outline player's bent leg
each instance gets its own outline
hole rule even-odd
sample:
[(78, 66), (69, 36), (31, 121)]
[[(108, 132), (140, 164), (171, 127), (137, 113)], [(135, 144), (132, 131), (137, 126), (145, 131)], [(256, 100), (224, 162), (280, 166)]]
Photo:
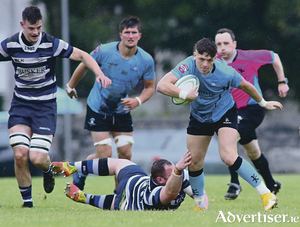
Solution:
[(248, 157), (250, 158), (253, 164), (263, 178), (268, 188), (273, 194), (277, 194), (279, 191), (281, 187), (281, 183), (277, 181), (275, 181), (271, 173), (269, 166), (268, 160), (260, 150), (257, 139), (255, 139), (250, 142), (246, 144), (243, 145)]
[[(101, 176), (106, 176), (113, 175), (113, 173), (111, 174), (108, 164), (108, 158), (104, 158), (100, 159), (97, 159), (87, 160), (75, 162), (53, 162), (52, 164), (53, 168), (56, 173), (61, 173), (67, 176), (68, 175), (73, 173), (77, 171), (82, 173), (85, 174), (89, 174), (89, 173)], [(114, 159), (117, 160), (119, 159)], [(122, 161), (124, 160), (119, 160)]]
[(229, 167), (236, 171), (239, 175), (253, 187), (255, 188), (261, 197), (263, 201), (264, 209), (267, 210), (271, 209), (277, 205), (278, 200), (276, 196), (270, 192), (270, 191), (262, 181), (259, 175), (256, 171), (248, 162), (244, 160), (240, 157), (238, 157), (234, 164)]
[[(94, 145), (96, 149), (96, 153), (92, 154), (87, 157), (87, 160), (90, 160), (100, 158), (105, 158), (110, 157), (112, 156), (112, 152), (111, 145), (112, 141), (108, 132), (96, 132), (92, 131), (91, 133), (94, 141)], [(73, 175), (73, 184), (77, 186), (80, 190), (84, 190), (86, 179), (88, 175), (81, 172), (75, 172)], [(103, 138), (106, 137), (108, 138)]]
[(53, 137), (52, 135), (43, 135), (33, 134), (32, 139), (31, 137), (30, 152), (30, 159), (33, 164), (38, 167), (43, 169), (43, 183), (44, 189), (46, 193), (50, 193), (53, 191), (55, 183), (54, 177), (51, 166), (50, 158), (48, 154), (48, 153), (50, 149)]

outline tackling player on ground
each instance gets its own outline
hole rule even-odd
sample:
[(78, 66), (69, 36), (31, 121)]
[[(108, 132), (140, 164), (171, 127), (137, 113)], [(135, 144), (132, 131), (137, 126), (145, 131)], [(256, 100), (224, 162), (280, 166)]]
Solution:
[[(66, 162), (52, 162), (54, 172), (59, 173), (63, 173), (66, 177), (75, 172), (91, 173), (101, 176), (115, 175), (119, 183), (115, 195), (99, 195), (87, 194), (82, 191), (72, 183), (67, 183), (65, 190), (66, 196), (77, 202), (91, 205), (106, 210), (174, 210), (178, 208), (184, 200), (186, 194), (193, 197), (188, 178), (188, 174), (185, 169), (191, 162), (191, 154), (188, 150), (181, 160), (175, 165), (167, 160), (163, 159), (159, 159), (152, 164), (150, 178), (145, 171), (138, 165), (129, 160), (109, 158), (96, 159), (70, 163)], [(206, 208), (208, 208), (208, 197), (206, 196), (207, 201)]]

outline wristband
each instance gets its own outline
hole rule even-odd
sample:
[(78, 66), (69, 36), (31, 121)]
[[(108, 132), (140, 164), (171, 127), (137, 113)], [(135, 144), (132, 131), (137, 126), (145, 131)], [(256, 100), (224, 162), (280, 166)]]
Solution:
[(262, 98), (263, 99), (259, 102), (258, 103), (261, 107), (265, 107), (267, 104), (267, 102)]
[(286, 78), (285, 77), (283, 81), (278, 81), (278, 85), (280, 86), (281, 85), (288, 84), (288, 79)]
[(174, 172), (174, 171), (173, 169), (172, 174), (177, 177), (181, 177), (182, 175), (182, 173), (179, 175)]
[(142, 102), (140, 98), (139, 97), (135, 97), (135, 99), (137, 99), (139, 103), (139, 107), (142, 103)]
[(179, 170), (176, 166), (176, 164), (173, 170), (173, 174), (177, 176), (181, 176), (182, 174), (182, 170)]
[(183, 90), (181, 90), (179, 94), (179, 98), (186, 100), (186, 99), (188, 92)]
[(72, 93), (70, 92), (75, 91), (75, 88), (70, 88), (68, 82), (66, 86), (67, 93)]

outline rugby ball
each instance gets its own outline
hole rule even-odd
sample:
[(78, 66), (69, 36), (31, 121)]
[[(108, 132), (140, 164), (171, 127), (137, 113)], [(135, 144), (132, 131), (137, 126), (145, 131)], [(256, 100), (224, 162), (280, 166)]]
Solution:
[[(200, 84), (199, 79), (194, 75), (188, 75), (179, 79), (174, 85), (181, 89), (188, 92), (189, 91), (196, 86)], [(176, 105), (183, 105), (188, 103), (188, 101), (180, 98), (171, 97), (171, 101)]]

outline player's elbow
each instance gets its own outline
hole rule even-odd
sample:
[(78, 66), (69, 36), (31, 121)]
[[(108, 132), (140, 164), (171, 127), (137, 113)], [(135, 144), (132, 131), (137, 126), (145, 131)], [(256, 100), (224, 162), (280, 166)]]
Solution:
[(161, 200), (162, 204), (165, 204), (163, 205), (169, 204), (172, 200), (176, 199), (176, 196), (177, 198), (179, 192), (175, 193), (176, 192), (166, 192)]
[(159, 81), (156, 87), (156, 91), (160, 93), (164, 94), (166, 90), (166, 86), (165, 86), (164, 82), (160, 81), (160, 83)]

